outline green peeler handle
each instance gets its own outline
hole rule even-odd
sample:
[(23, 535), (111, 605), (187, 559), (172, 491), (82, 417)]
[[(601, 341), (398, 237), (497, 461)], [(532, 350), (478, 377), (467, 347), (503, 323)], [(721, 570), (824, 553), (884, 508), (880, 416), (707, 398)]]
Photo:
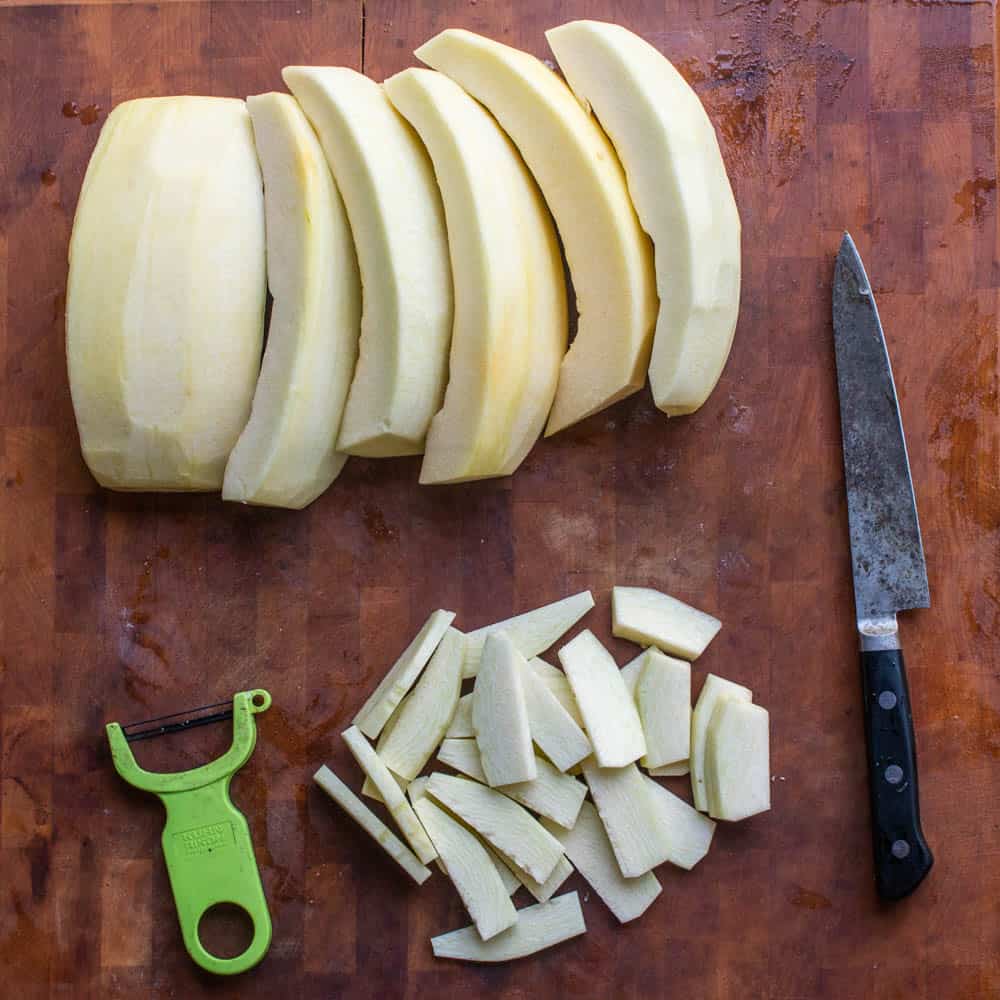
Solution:
[[(163, 850), (185, 946), (193, 960), (205, 970), (218, 974), (236, 974), (252, 968), (264, 957), (270, 944), (272, 928), (246, 819), (230, 800), (228, 779), (193, 790), (160, 795), (168, 813), (162, 837)], [(234, 958), (219, 958), (204, 949), (198, 934), (199, 923), (206, 912), (217, 904), (232, 904), (244, 910), (253, 924), (253, 938), (247, 950)]]
[[(271, 706), (269, 692), (259, 689), (237, 693), (233, 699), (233, 742), (224, 756), (191, 771), (171, 774), (146, 771), (137, 765), (121, 726), (115, 722), (106, 726), (113, 760), (120, 776), (133, 786), (157, 795), (165, 806), (167, 818), (162, 837), (162, 847), (185, 945), (192, 959), (206, 971), (224, 975), (238, 974), (255, 966), (266, 955), (271, 939), (271, 923), (246, 819), (229, 798), (230, 779), (251, 755), (257, 738), (253, 716)], [(218, 958), (203, 948), (198, 931), (203, 914), (217, 904), (232, 904), (244, 910), (254, 925), (253, 939), (245, 952), (233, 958)]]

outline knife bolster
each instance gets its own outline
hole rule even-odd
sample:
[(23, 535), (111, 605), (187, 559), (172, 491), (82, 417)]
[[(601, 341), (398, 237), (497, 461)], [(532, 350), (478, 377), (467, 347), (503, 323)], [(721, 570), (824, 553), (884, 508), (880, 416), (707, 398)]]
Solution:
[(900, 648), (897, 620), (895, 614), (868, 618), (858, 618), (857, 625), (861, 652), (873, 651), (895, 650)]

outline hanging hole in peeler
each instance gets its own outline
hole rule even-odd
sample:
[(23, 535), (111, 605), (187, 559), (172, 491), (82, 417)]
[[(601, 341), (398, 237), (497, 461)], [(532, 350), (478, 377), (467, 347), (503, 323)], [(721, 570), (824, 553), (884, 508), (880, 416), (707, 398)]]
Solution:
[(215, 957), (221, 959), (231, 959), (243, 955), (251, 945), (254, 935), (254, 925), (250, 914), (242, 907), (233, 903), (215, 903), (202, 914), (198, 924), (198, 937), (205, 950)]

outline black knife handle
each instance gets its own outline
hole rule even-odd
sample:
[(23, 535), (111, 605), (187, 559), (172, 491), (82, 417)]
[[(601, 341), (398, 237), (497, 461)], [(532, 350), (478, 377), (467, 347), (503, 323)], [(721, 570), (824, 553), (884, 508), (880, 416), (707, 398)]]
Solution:
[(869, 776), (871, 816), (876, 884), (880, 896), (888, 901), (900, 899), (912, 893), (933, 866), (933, 856), (925, 841), (920, 821), (915, 743), (902, 650), (868, 650), (861, 653)]

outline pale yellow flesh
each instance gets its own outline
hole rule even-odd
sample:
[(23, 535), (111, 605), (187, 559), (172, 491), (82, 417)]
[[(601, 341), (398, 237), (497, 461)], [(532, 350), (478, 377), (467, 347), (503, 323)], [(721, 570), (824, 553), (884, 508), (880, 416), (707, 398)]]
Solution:
[[(581, 730), (585, 727), (570, 684), (564, 673), (556, 668), (550, 667), (552, 674), (537, 671), (539, 678)], [(540, 663), (545, 663), (536, 657), (529, 661), (530, 666), (535, 667)]]
[(553, 71), (531, 55), (461, 29), (447, 29), (425, 43), (414, 53), (424, 62), (450, 76), (491, 112), (514, 142), (537, 181), (556, 222), (568, 262), (580, 316), (577, 335), (561, 367), (559, 385), (546, 433), (553, 433), (592, 414), (638, 390), (645, 382), (657, 303), (651, 242), (641, 229), (629, 196), (624, 173), (607, 137)]
[(616, 586), (613, 590), (612, 601), (613, 635), (647, 646), (653, 646), (688, 661), (697, 659), (721, 628), (721, 622), (710, 615), (652, 588)]
[(668, 852), (667, 860), (676, 866), (690, 870), (707, 854), (711, 844), (716, 824), (679, 797), (649, 777), (645, 777), (646, 787), (659, 819), (659, 825), (664, 837)]
[(460, 697), (453, 716), (445, 734), (449, 738), (457, 738), (474, 737), (475, 733), (472, 722), (472, 715), (473, 695), (471, 692)]
[(316, 130), (344, 201), (357, 248), (363, 292), (360, 351), (339, 434), (339, 449), (350, 454), (378, 457), (421, 453), (430, 422), (444, 398), (453, 315), (451, 276), (443, 207), (430, 160), (419, 138), (391, 105), (381, 85), (348, 68), (292, 66), (281, 73)]
[(273, 299), (266, 349), (248, 423), (238, 439), (226, 467), (222, 495), (227, 500), (297, 509), (308, 505), (328, 487), (341, 470), (347, 457), (335, 450), (337, 433), (355, 363), (359, 330), (360, 286), (351, 232), (343, 206), (316, 136), (295, 100), (286, 94), (271, 93), (247, 98), (263, 176), (267, 242), (268, 282)]
[(593, 799), (610, 841), (622, 875), (626, 878), (639, 877), (669, 859), (670, 849), (658, 810), (646, 786), (647, 779), (634, 764), (619, 768), (599, 768), (591, 757), (584, 765), (584, 774)]
[(433, 873), (421, 863), (416, 856), (370, 809), (331, 771), (324, 765), (314, 774), (314, 781), (353, 819), (362, 827), (397, 864), (418, 884), (422, 884)]
[(691, 769), (689, 760), (682, 760), (675, 763), (649, 769), (649, 774), (656, 777), (676, 777), (689, 775)]
[(508, 895), (513, 896), (523, 883), (510, 867), (507, 861), (500, 856), (488, 843), (481, 841), (489, 854)]
[[(631, 696), (636, 700), (637, 688), (640, 676), (647, 662), (647, 652), (654, 651), (654, 647), (649, 647), (624, 666), (621, 670), (621, 676), (624, 683)], [(648, 768), (650, 774), (656, 776), (683, 776), (690, 773), (690, 761), (686, 759), (656, 767)], [(645, 761), (641, 761), (645, 767)]]
[[(509, 863), (498, 854), (493, 847), (480, 837), (474, 834), (478, 842), (485, 850), (501, 882), (508, 897), (512, 896), (521, 886), (522, 882), (512, 870)], [(411, 782), (407, 789), (407, 793), (416, 811), (418, 802), (427, 798), (426, 791), (430, 776), (422, 776)], [(448, 875), (447, 871), (439, 856), (437, 864), (442, 873)]]
[(629, 693), (634, 699), (636, 695), (636, 691), (639, 679), (646, 662), (645, 655), (648, 650), (645, 650), (621, 668), (621, 677)]
[(429, 776), (422, 776), (415, 779), (407, 785), (405, 791), (410, 800), (413, 805), (420, 799), (426, 795), (426, 788), (429, 781)]
[(549, 681), (559, 679), (565, 679), (561, 670), (540, 657), (533, 657), (530, 661), (530, 665), (535, 673), (541, 678)]
[(432, 938), (431, 943), (434, 956), (480, 962), (500, 962), (525, 957), (586, 932), (586, 926), (576, 891), (565, 894), (545, 903), (540, 903), (518, 910), (518, 921), (511, 928), (484, 942), (473, 925)]
[(654, 648), (645, 653), (645, 663), (636, 688), (636, 700), (647, 748), (646, 754), (640, 761), (645, 768), (657, 768), (688, 760), (690, 751), (691, 713), (691, 667), (687, 662), (669, 657)]
[[(501, 854), (483, 838), (472, 834), (488, 855), (508, 897), (513, 896), (522, 885), (541, 903), (552, 897), (559, 888), (573, 872), (573, 867), (563, 856), (552, 870), (552, 874), (543, 882), (537, 882), (525, 871), (508, 858)], [(418, 778), (410, 784), (408, 792), (415, 810), (419, 800), (426, 799), (428, 778)], [(447, 870), (439, 857), (437, 864), (443, 874), (448, 875)], [(470, 740), (457, 740), (452, 742), (467, 743), (475, 742)]]
[(493, 624), (475, 630), (467, 634), (466, 656), (464, 677), (476, 677), (486, 637), (491, 631), (502, 630), (508, 635), (522, 655), (529, 659), (546, 650), (556, 642), (584, 616), (594, 605), (593, 595), (587, 590)]
[[(422, 800), (427, 800), (426, 787), (429, 780), (428, 776), (423, 776), (416, 779), (407, 786), (406, 793), (416, 813), (418, 803)], [(446, 868), (439, 854), (435, 861), (436, 866), (441, 873), (447, 877), (448, 873)], [(506, 879), (504, 883), (506, 886)]]
[(598, 764), (602, 767), (622, 767), (642, 757), (647, 749), (638, 712), (621, 676), (620, 671), (610, 654), (589, 630), (585, 630), (559, 650), (559, 659), (573, 689)]
[(549, 876), (544, 882), (538, 882), (508, 858), (502, 859), (520, 885), (524, 887), (537, 902), (545, 902), (552, 898), (558, 890), (573, 873), (575, 869), (563, 854)]
[(433, 612), (418, 634), (402, 654), (352, 720), (366, 736), (372, 739), (377, 737), (402, 700), (415, 682), (431, 657), (455, 616), (453, 612), (440, 610)]
[(707, 811), (709, 807), (704, 772), (705, 744), (708, 726), (717, 704), (722, 700), (729, 698), (750, 702), (753, 698), (750, 689), (709, 673), (705, 680), (692, 714), (690, 771), (694, 804), (701, 811)]
[[(370, 777), (366, 774), (361, 790), (361, 794), (374, 800), (380, 802), (384, 801), (377, 787)], [(410, 783), (392, 772), (390, 772), (397, 785), (404, 793), (409, 791)]]
[(376, 787), (390, 814), (411, 848), (422, 863), (427, 864), (437, 856), (433, 846), (406, 797), (397, 782), (357, 727), (352, 726), (341, 735), (357, 762)]
[(84, 459), (100, 485), (121, 490), (218, 490), (222, 485), (226, 461), (249, 416), (260, 363), (266, 289), (263, 191), (249, 116), (243, 101), (223, 98), (177, 97), (134, 100), (119, 104), (108, 117), (89, 164), (79, 200), (70, 243), (66, 317), (66, 347), (70, 386)]
[(455, 302), (448, 382), (443, 407), (431, 421), (420, 478), (421, 483), (448, 483), (511, 474), (527, 454), (544, 425), (552, 403), (567, 336), (565, 290), (557, 239), (544, 203), (517, 152), (489, 114), (448, 78), (426, 70), (408, 69), (385, 81), (384, 88), (394, 106), (418, 133), (430, 155), (445, 209)]
[[(379, 740), (380, 744), (389, 738), (401, 715), (401, 705), (392, 714), (380, 733)], [(372, 779), (366, 775), (361, 791), (362, 795), (372, 798), (378, 801), (383, 801)], [(410, 783), (398, 774), (391, 772), (398, 785), (403, 791), (407, 791)]]
[(622, 26), (593, 21), (575, 21), (545, 32), (567, 81), (584, 106), (591, 108), (615, 147), (627, 175), (629, 192), (642, 226), (653, 240), (660, 307), (649, 370), (650, 383), (657, 406), (672, 416), (698, 410), (717, 383), (729, 355), (739, 311), (741, 259), (741, 230), (739, 216), (713, 126), (696, 94), (660, 51)]
[(727, 699), (717, 703), (708, 727), (705, 751), (705, 782), (711, 815), (718, 820), (739, 821), (770, 809), (769, 714), (761, 706), (735, 699)]
[(543, 819), (543, 824), (562, 844), (568, 858), (622, 924), (641, 916), (661, 893), (661, 886), (653, 873), (648, 872), (638, 877), (627, 879), (623, 877), (609, 839), (595, 807), (589, 802), (584, 802), (574, 826), (569, 831)]
[(420, 820), (433, 842), (447, 875), (455, 886), (482, 940), (487, 941), (516, 922), (517, 914), (494, 862), (477, 837), (438, 806), (428, 796), (417, 798), (414, 807)]
[(498, 850), (538, 881), (543, 882), (550, 876), (563, 852), (559, 844), (523, 807), (499, 792), (470, 779), (433, 773), (427, 786), (427, 793), (478, 832)]
[[(538, 814), (546, 817), (563, 827), (569, 828), (573, 826), (586, 793), (586, 787), (574, 778), (561, 772), (549, 762), (541, 758), (536, 758), (537, 777), (532, 780), (501, 786), (498, 790)], [(462, 739), (447, 739), (442, 742), (437, 759), (470, 778), (485, 783), (486, 778), (478, 748), (474, 740)]]
[[(587, 736), (569, 713), (549, 686), (555, 679), (539, 675), (530, 664), (524, 672), (524, 687), (529, 726), (531, 738), (558, 770), (565, 772), (588, 756), (593, 748)], [(569, 688), (568, 680), (560, 678)]]
[(473, 694), (472, 719), (476, 742), (486, 783), (495, 786), (531, 781), (537, 774), (524, 692), (522, 671), (527, 669), (527, 662), (503, 631), (491, 633), (487, 638)]
[(398, 718), (392, 726), (387, 725), (382, 731), (377, 748), (380, 757), (391, 771), (408, 781), (414, 779), (434, 753), (453, 717), (459, 699), (465, 640), (463, 634), (449, 627), (414, 688), (397, 709)]

